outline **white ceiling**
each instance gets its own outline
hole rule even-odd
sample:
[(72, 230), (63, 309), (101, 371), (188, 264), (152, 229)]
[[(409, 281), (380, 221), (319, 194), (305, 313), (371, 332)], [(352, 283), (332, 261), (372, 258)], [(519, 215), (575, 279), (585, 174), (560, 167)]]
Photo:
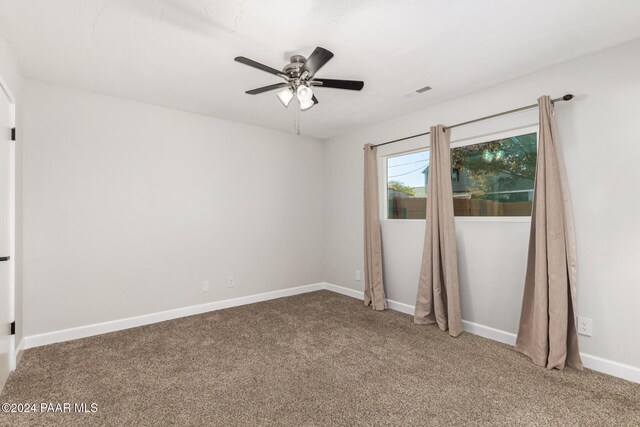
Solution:
[[(365, 80), (363, 92), (316, 89), (320, 103), (301, 115), (302, 134), (325, 138), (437, 103), (579, 56), (640, 37), (640, 0), (301, 0), (0, 0), (0, 31), (8, 39), (26, 77), (158, 105), (293, 132), (294, 108), (285, 110), (272, 92), (251, 96), (243, 91), (280, 81), (276, 77), (233, 61), (234, 56), (245, 56), (275, 68), (282, 68), (292, 53), (308, 56), (316, 45), (332, 50), (336, 56), (318, 73), (317, 77)], [(411, 92), (428, 84), (434, 89), (421, 95)]]

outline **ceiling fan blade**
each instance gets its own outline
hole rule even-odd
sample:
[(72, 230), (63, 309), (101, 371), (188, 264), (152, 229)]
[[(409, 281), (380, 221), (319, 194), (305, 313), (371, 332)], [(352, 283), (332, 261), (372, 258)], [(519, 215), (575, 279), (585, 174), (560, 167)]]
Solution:
[(244, 64), (261, 70), (275, 75), (283, 75), (282, 71), (273, 68), (257, 62), (242, 56), (239, 56), (233, 59), (236, 61)]
[(326, 79), (313, 79), (313, 82), (320, 82), (322, 84), (314, 87), (321, 87), (343, 89), (352, 90), (356, 90), (358, 91), (362, 89), (364, 85), (363, 81), (346, 80)]
[(289, 84), (287, 83), (279, 83), (275, 84), (262, 87), (247, 91), (244, 93), (253, 95), (258, 94), (277, 89), (282, 88), (289, 86)]
[(315, 95), (313, 95), (312, 100), (314, 103), (314, 105), (319, 103), (319, 102)]
[(316, 47), (316, 48), (304, 64), (301, 70), (302, 73), (307, 72), (310, 77), (312, 76), (330, 60), (334, 55), (333, 53), (321, 47)]

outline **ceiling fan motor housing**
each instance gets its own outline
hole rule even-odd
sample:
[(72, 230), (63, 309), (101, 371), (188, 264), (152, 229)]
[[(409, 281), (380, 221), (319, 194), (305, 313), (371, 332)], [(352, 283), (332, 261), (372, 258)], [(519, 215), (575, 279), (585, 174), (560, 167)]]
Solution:
[(283, 69), (284, 74), (291, 79), (297, 79), (301, 77), (301, 70), (306, 61), (305, 57), (301, 55), (295, 55), (290, 58), (290, 63), (286, 65)]

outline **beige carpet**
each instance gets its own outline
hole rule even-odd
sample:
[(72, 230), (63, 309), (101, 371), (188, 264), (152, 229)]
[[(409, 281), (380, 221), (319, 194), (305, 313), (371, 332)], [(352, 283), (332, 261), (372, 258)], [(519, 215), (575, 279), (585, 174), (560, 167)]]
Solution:
[(357, 300), (326, 291), (322, 291), (170, 321), (90, 338), (28, 350), (0, 396), (0, 402), (98, 403), (96, 414), (0, 414), (0, 425), (201, 425), (438, 425), (494, 425), (617, 426), (640, 425), (640, 385), (590, 371), (549, 371), (536, 366), (508, 346), (465, 333), (455, 340), (435, 327), (414, 325), (410, 317), (393, 311), (373, 312)]

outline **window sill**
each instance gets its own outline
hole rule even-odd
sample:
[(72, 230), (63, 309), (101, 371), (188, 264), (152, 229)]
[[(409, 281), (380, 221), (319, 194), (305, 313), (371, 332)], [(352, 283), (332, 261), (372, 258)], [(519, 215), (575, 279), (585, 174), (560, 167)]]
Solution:
[(513, 217), (503, 216), (490, 216), (482, 217), (464, 216), (455, 217), (455, 222), (498, 222), (521, 223), (531, 223), (531, 216), (517, 216)]
[[(454, 218), (455, 222), (492, 222), (515, 223), (531, 223), (531, 217), (507, 217), (505, 216), (501, 217), (497, 216), (489, 217), (458, 216)], [(381, 222), (424, 222), (424, 219), (382, 219)]]

